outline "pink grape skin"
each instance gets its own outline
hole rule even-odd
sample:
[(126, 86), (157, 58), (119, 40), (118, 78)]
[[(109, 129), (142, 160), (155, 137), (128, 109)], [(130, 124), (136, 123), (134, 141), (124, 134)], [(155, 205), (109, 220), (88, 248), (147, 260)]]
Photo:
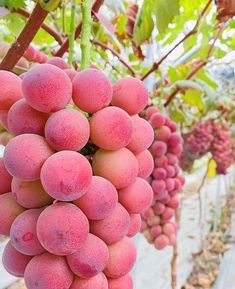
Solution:
[(158, 108), (153, 106), (151, 106), (147, 108), (145, 112), (147, 120), (148, 119), (150, 119), (152, 115), (159, 112)]
[(102, 72), (97, 69), (89, 68), (80, 72), (74, 77), (73, 82), (73, 100), (76, 105), (82, 110), (89, 113), (94, 113), (102, 109), (110, 104), (112, 97), (112, 86), (108, 79)]
[(154, 168), (154, 161), (152, 156), (149, 150), (145, 150), (143, 151), (137, 155), (136, 154), (136, 158), (138, 162), (139, 171), (138, 176), (139, 177), (146, 179), (150, 176)]
[(177, 133), (172, 133), (169, 138), (168, 141), (168, 145), (171, 146), (175, 146), (181, 144), (182, 140), (180, 135)]
[(145, 120), (137, 115), (135, 115), (131, 117), (133, 130), (132, 129), (132, 134), (130, 142), (128, 143), (127, 148), (135, 154), (138, 154), (147, 149), (148, 149), (153, 142), (154, 138), (154, 132), (150, 124)]
[(46, 123), (45, 130), (45, 136), (47, 140), (51, 147), (57, 151), (67, 150), (78, 151), (84, 147), (87, 143), (89, 139), (90, 133), (90, 128), (89, 123), (85, 116), (77, 110), (69, 109), (63, 109), (51, 115)]
[(87, 238), (83, 244), (79, 248), (76, 252), (68, 256), (67, 257), (67, 261), (70, 268), (75, 275), (82, 278), (90, 278), (102, 272), (106, 266), (109, 258), (109, 251), (107, 245), (99, 238), (93, 234), (89, 234)]
[(75, 206), (76, 205), (84, 212), (88, 219), (93, 220), (100, 220), (104, 219), (110, 215), (115, 208), (118, 202), (118, 195), (117, 191), (111, 182), (110, 182), (104, 178), (97, 176), (93, 176), (91, 183), (88, 188), (84, 196), (74, 201)]
[(93, 143), (99, 147), (103, 149), (112, 150), (116, 150), (124, 147), (130, 142), (132, 135), (132, 123), (131, 119), (127, 113), (123, 110), (117, 107), (106, 107), (92, 115), (90, 122), (91, 134), (90, 136)]
[(153, 192), (151, 187), (147, 181), (141, 178), (136, 178), (135, 182), (134, 182), (127, 187), (118, 191), (119, 197), (119, 201), (126, 209), (130, 214), (138, 214), (142, 213), (148, 209), (151, 205), (153, 198)]
[(167, 150), (167, 146), (165, 142), (160, 141), (156, 141), (152, 144), (151, 149), (151, 151), (153, 155), (153, 156), (158, 157), (160, 157), (166, 154)]
[(69, 269), (65, 259), (60, 256), (51, 255), (50, 253), (44, 253), (44, 254), (33, 257), (27, 266), (25, 272), (24, 276), (26, 287), (29, 289), (57, 289), (61, 288), (65, 289), (69, 289), (73, 281), (73, 274)]
[(37, 226), (37, 232), (38, 238), (40, 242), (46, 250), (53, 254), (58, 255), (68, 255), (74, 253), (85, 241), (88, 235), (89, 229), (89, 224), (88, 220), (84, 214), (79, 208), (72, 204), (68, 203), (63, 203), (58, 202), (46, 208), (41, 214), (38, 219)]
[(169, 153), (166, 155), (168, 159), (168, 164), (171, 165), (175, 165), (178, 161), (178, 159), (176, 155)]
[(2, 70), (0, 72), (0, 96), (1, 94), (0, 103), (0, 110), (9, 110), (10, 108), (15, 102), (23, 97), (21, 83), (22, 85), (22, 80), (17, 76), (11, 72)]
[(139, 169), (137, 159), (132, 152), (125, 148), (123, 148), (118, 150), (114, 151), (101, 150), (101, 149), (96, 152), (93, 158), (92, 166), (95, 175), (101, 176), (109, 180), (117, 189), (121, 189), (126, 187), (134, 181), (138, 174)]
[(134, 287), (132, 278), (130, 274), (128, 274), (124, 276), (119, 278), (113, 279), (108, 279), (108, 283), (109, 289), (133, 289)]
[(163, 233), (167, 236), (169, 237), (173, 234), (175, 234), (175, 230), (174, 226), (170, 223), (167, 223), (163, 225)]
[(162, 215), (163, 220), (167, 220), (171, 219), (174, 215), (174, 210), (172, 208), (168, 207), (167, 206), (163, 214)]
[(166, 187), (167, 191), (171, 191), (175, 189), (175, 184), (174, 179), (170, 178), (168, 178), (164, 181), (166, 182)]
[(8, 192), (11, 191), (11, 185), (12, 177), (8, 172), (6, 169), (2, 158), (0, 158), (0, 195)]
[(130, 272), (136, 260), (137, 255), (135, 246), (133, 242), (130, 238), (126, 237), (123, 238), (123, 239), (116, 243), (109, 246), (109, 256), (110, 256), (106, 267), (104, 271), (105, 275), (109, 278), (119, 278), (124, 276)]
[(53, 200), (53, 198), (46, 193), (42, 186), (41, 182), (39, 181), (40, 180), (28, 182), (30, 181), (25, 181), (15, 178), (13, 178), (11, 186), (12, 192), (13, 195), (18, 204), (19, 204), (23, 207), (29, 209), (38, 208), (51, 204)]
[(178, 208), (180, 204), (180, 200), (179, 200), (178, 196), (175, 196), (172, 198), (171, 199), (167, 204), (168, 206), (174, 209), (177, 209)]
[(159, 128), (155, 131), (156, 139), (164, 142), (167, 142), (171, 135), (171, 131), (167, 126), (163, 126)]
[(151, 208), (149, 208), (149, 209), (145, 211), (142, 215), (143, 218), (147, 220), (148, 219), (153, 218), (155, 215), (154, 210)]
[(13, 246), (10, 240), (5, 247), (3, 253), (2, 258), (2, 262), (4, 267), (7, 272), (14, 276), (19, 277), (23, 277), (24, 275), (25, 269), (27, 265), (31, 259), (31, 256), (27, 256), (17, 251)]
[(176, 155), (176, 156), (180, 156), (183, 150), (182, 144), (178, 144), (180, 145), (177, 145), (173, 147), (169, 147), (169, 152)]
[(30, 45), (25, 52), (23, 56), (29, 61), (35, 61), (37, 57), (38, 51), (31, 45)]
[(62, 70), (70, 68), (69, 67), (69, 66), (62, 58), (58, 57), (53, 57), (51, 58), (45, 63), (50, 64), (56, 66), (62, 69)]
[(43, 113), (38, 111), (34, 109), (29, 105), (27, 103), (24, 99), (22, 99), (17, 101), (17, 102), (13, 104), (8, 113), (8, 127), (11, 132), (15, 135), (19, 135), (21, 134), (28, 133), (37, 134), (43, 136), (44, 134), (44, 129), (46, 122), (48, 118), (48, 114)]
[(150, 232), (153, 237), (156, 238), (160, 236), (162, 232), (162, 227), (160, 225), (156, 225), (152, 227), (151, 226)]
[(156, 158), (155, 159), (155, 163), (156, 167), (165, 167), (168, 163), (168, 158), (164, 155)]
[(92, 179), (92, 170), (90, 164), (86, 158), (82, 155), (76, 152), (70, 151), (63, 151), (55, 153), (52, 157), (48, 158), (42, 167), (41, 172), (41, 181), (44, 188), (47, 193), (54, 198), (61, 201), (73, 201), (84, 195), (90, 184)]
[(142, 81), (136, 78), (132, 77), (126, 77), (119, 80), (114, 84), (113, 89), (113, 95), (112, 102), (111, 100), (112, 105), (119, 107), (125, 110), (128, 114), (133, 115), (137, 114), (142, 111), (147, 104), (148, 100), (148, 93), (147, 89)]
[(168, 237), (164, 235), (162, 235), (158, 236), (155, 240), (154, 245), (156, 249), (161, 250), (168, 246), (170, 243), (170, 242)]
[(169, 177), (170, 178), (175, 176), (176, 172), (175, 173), (175, 168), (173, 166), (169, 165), (168, 164), (165, 168), (167, 172), (167, 177)]
[(164, 180), (154, 180), (151, 184), (152, 188), (154, 193), (159, 194), (163, 193), (164, 192), (166, 188), (166, 184)]
[(165, 210), (165, 205), (160, 202), (156, 202), (154, 206), (154, 212), (158, 215), (164, 214), (163, 213)]
[(72, 82), (74, 78), (78, 73), (78, 72), (72, 69), (64, 69), (64, 71), (69, 77)]
[(131, 238), (133, 237), (140, 231), (141, 227), (141, 215), (139, 214), (131, 214), (130, 217), (131, 222), (130, 225), (129, 230), (127, 236)]
[(95, 235), (102, 239), (107, 245), (115, 243), (119, 241), (125, 236), (127, 235), (129, 228), (131, 223), (129, 214), (126, 210), (119, 202), (111, 214), (106, 218), (102, 220), (98, 221), (90, 221), (90, 232)]
[(48, 113), (57, 111), (64, 108), (69, 102), (71, 98), (72, 94), (72, 84), (70, 79), (64, 71), (57, 67), (53, 65), (49, 64), (42, 64), (34, 67), (27, 72), (23, 79), (22, 84), (22, 88), (24, 96), (29, 105), (35, 109), (42, 112)]
[(150, 122), (153, 128), (159, 128), (165, 125), (165, 117), (160, 113), (157, 113), (153, 114), (150, 118)]
[(27, 210), (19, 215), (14, 221), (11, 227), (10, 232), (10, 236), (12, 244), (15, 248), (15, 249), (23, 254), (31, 256), (37, 255), (41, 254), (45, 252), (45, 250), (40, 243), (37, 237), (36, 229), (37, 221), (39, 216), (42, 211), (42, 209), (29, 209), (31, 210)]
[(17, 216), (21, 214), (25, 209), (18, 204), (15, 200), (11, 192), (7, 193), (0, 195), (0, 205), (1, 203), (0, 210), (0, 217), (1, 215), (0, 222), (0, 234), (8, 236), (10, 235), (10, 229), (12, 224)]
[(32, 181), (40, 179), (40, 174), (41, 168), (44, 162), (53, 154), (53, 150), (50, 148), (45, 139), (41, 136), (33, 134), (24, 134), (15, 137), (8, 143), (5, 149), (3, 158), (5, 166), (9, 173), (13, 176), (20, 179), (28, 181)]
[(100, 273), (95, 276), (91, 278), (87, 279), (84, 279), (76, 277), (75, 278), (70, 289), (109, 289), (108, 284), (108, 282), (106, 276), (102, 273)]
[(152, 227), (153, 226), (159, 225), (160, 223), (160, 217), (156, 215), (156, 216), (153, 217), (148, 219), (147, 222), (148, 225)]
[(154, 168), (153, 175), (156, 180), (163, 180), (167, 177), (167, 173), (165, 169), (163, 168), (156, 168), (155, 170)]

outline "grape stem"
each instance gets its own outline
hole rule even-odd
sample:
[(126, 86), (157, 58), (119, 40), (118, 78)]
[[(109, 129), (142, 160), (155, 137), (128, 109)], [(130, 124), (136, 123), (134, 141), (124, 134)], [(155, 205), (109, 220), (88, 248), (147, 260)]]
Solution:
[(91, 15), (92, 0), (83, 0), (81, 1), (82, 21), (81, 40), (81, 51), (82, 55), (81, 60), (81, 69), (83, 70), (89, 67), (90, 63), (91, 45), (90, 41), (91, 35), (92, 20)]
[(75, 33), (76, 28), (75, 26), (75, 22), (76, 4), (76, 0), (72, 0), (71, 3), (71, 18), (70, 27), (69, 44), (69, 55), (68, 62), (70, 66), (72, 66), (73, 60), (74, 51)]
[(39, 3), (37, 3), (26, 25), (16, 40), (11, 46), (7, 53), (3, 59), (0, 65), (0, 70), (6, 70), (11, 71), (19, 60), (23, 55), (29, 46), (34, 37), (48, 14), (48, 11), (44, 10)]

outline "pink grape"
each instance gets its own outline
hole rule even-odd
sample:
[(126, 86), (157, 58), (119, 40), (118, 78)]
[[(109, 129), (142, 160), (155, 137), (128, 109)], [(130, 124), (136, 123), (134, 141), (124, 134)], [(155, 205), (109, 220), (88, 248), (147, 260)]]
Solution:
[(168, 142), (166, 141), (170, 138), (171, 134), (171, 130), (166, 126), (163, 126), (161, 127), (155, 131), (156, 137), (156, 139), (164, 142)]
[(84, 195), (90, 184), (92, 179), (92, 170), (90, 165), (87, 159), (82, 155), (76, 152), (70, 151), (62, 151), (54, 154), (49, 158), (46, 161), (42, 167), (41, 172), (41, 181), (44, 188), (47, 193), (52, 197), (58, 200), (63, 201), (71, 201), (75, 200)]
[(167, 173), (166, 169), (159, 167), (161, 168), (157, 168), (155, 170), (154, 168), (153, 175), (156, 180), (163, 180), (167, 177)]
[(47, 64), (50, 64), (60, 68), (64, 70), (64, 69), (68, 69), (69, 67), (69, 66), (62, 58), (58, 57), (54, 57), (50, 58), (47, 62)]
[(148, 119), (150, 119), (152, 115), (159, 112), (158, 108), (153, 106), (151, 106), (147, 108), (145, 112), (147, 120)]
[(157, 157), (161, 157), (161, 156), (165, 155), (165, 154), (167, 151), (167, 147), (165, 143), (166, 142), (159, 141), (155, 141), (151, 147), (151, 151), (153, 155), (153, 156)]
[(78, 278), (80, 277), (75, 277), (75, 278), (70, 289), (109, 289), (107, 279), (103, 273), (100, 273), (95, 276), (88, 279)]
[(138, 176), (139, 177), (146, 179), (150, 176), (154, 168), (154, 161), (152, 156), (149, 150), (145, 150), (143, 151), (137, 155), (136, 154), (136, 158), (138, 162), (139, 171)]
[(73, 100), (76, 105), (82, 110), (89, 113), (94, 113), (104, 108), (110, 104), (112, 97), (112, 88), (111, 84), (106, 76), (102, 72), (94, 68), (90, 68), (80, 72), (74, 77), (73, 82)]
[(155, 240), (154, 245), (156, 248), (156, 249), (160, 250), (163, 249), (169, 245), (170, 245), (170, 242), (168, 237), (164, 235), (162, 235), (158, 236)]
[(123, 109), (128, 113), (131, 115), (133, 115), (137, 114), (143, 110), (143, 109), (146, 105), (148, 101), (148, 92), (143, 82), (136, 78), (130, 77), (126, 77), (117, 81), (113, 87), (113, 92), (112, 105), (117, 106)]
[(132, 278), (130, 274), (128, 274), (124, 276), (119, 278), (112, 279), (108, 279), (108, 283), (109, 289), (133, 289), (134, 287)]
[(131, 214), (130, 217), (131, 222), (130, 225), (129, 230), (127, 236), (131, 238), (132, 237), (134, 236), (140, 231), (141, 227), (141, 215), (139, 214)]
[(64, 69), (64, 71), (69, 77), (72, 82), (74, 78), (78, 73), (78, 72), (72, 69)]
[(156, 238), (160, 236), (162, 232), (162, 227), (160, 225), (156, 225), (152, 227), (151, 227), (150, 231), (152, 236), (155, 238)]
[(89, 223), (86, 217), (80, 209), (74, 205), (69, 203), (63, 203), (58, 202), (46, 208), (41, 214), (38, 219), (37, 226), (37, 235), (40, 242), (46, 250), (53, 254), (58, 255), (68, 255), (76, 252), (79, 248), (85, 241), (88, 235), (89, 229)]
[(154, 113), (156, 114), (152, 114), (150, 118), (150, 122), (153, 128), (158, 128), (162, 127), (165, 123), (165, 117), (160, 113)]

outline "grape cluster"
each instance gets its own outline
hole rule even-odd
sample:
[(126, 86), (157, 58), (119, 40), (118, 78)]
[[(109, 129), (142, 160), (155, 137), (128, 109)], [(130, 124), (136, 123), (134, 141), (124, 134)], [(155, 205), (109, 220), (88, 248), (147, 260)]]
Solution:
[(148, 150), (154, 139), (154, 132), (149, 122), (137, 115), (144, 109), (148, 101), (148, 91), (140, 80), (130, 77), (122, 78), (112, 86), (106, 76), (99, 70), (90, 68), (81, 72), (69, 71), (63, 60), (53, 59), (45, 64), (36, 65), (20, 78), (9, 71), (0, 71), (0, 110), (7, 112), (7, 128), (14, 136), (6, 146), (3, 157), (0, 161), (0, 234), (11, 236), (3, 254), (3, 264), (8, 272), (16, 276), (24, 277), (27, 289), (95, 289), (133, 289), (133, 282), (129, 274), (136, 260), (136, 250), (131, 238), (140, 231), (141, 224), (141, 214), (151, 206), (153, 195), (152, 186), (144, 179), (151, 174), (153, 167), (153, 159)]
[(154, 169), (148, 180), (154, 192), (154, 196), (152, 206), (142, 214), (142, 231), (147, 240), (159, 250), (169, 245), (175, 246), (176, 238), (177, 225), (173, 219), (176, 210), (180, 203), (178, 195), (184, 182), (184, 178), (179, 173), (180, 171), (178, 161), (182, 151), (182, 140), (180, 135), (176, 131), (176, 125), (170, 118), (160, 113), (156, 107), (151, 106), (146, 110), (145, 115), (146, 118), (150, 123), (155, 131), (155, 138), (150, 150), (154, 158)]
[(182, 169), (187, 170), (193, 165), (194, 160), (199, 158), (210, 152), (213, 158), (216, 163), (216, 170), (218, 174), (226, 174), (227, 170), (232, 164), (234, 162), (233, 155), (234, 154), (232, 142), (233, 142), (231, 130), (230, 126), (220, 124), (213, 120), (207, 120), (207, 121), (199, 123), (194, 127), (191, 131), (184, 135), (184, 150), (180, 160), (180, 164)]

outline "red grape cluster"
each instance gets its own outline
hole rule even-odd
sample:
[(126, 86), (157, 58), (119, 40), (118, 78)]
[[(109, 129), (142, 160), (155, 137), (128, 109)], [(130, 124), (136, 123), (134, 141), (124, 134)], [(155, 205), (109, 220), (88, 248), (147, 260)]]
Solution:
[(142, 231), (149, 242), (153, 244), (158, 249), (162, 249), (169, 245), (175, 245), (176, 241), (176, 235), (177, 227), (176, 223), (172, 220), (179, 205), (179, 199), (178, 195), (184, 182), (184, 178), (179, 173), (178, 160), (182, 151), (182, 140), (180, 135), (176, 131), (176, 124), (168, 117), (160, 113), (156, 107), (149, 107), (146, 111), (145, 116), (152, 126), (155, 131), (155, 138), (150, 150), (154, 158), (154, 169), (148, 180), (154, 192), (154, 196), (152, 206), (142, 214)]
[(188, 133), (184, 135), (184, 151), (181, 156), (180, 163), (182, 169), (188, 170), (192, 165), (195, 159), (197, 159), (203, 156), (207, 153), (210, 152), (213, 158), (216, 163), (216, 170), (218, 174), (226, 174), (227, 170), (232, 164), (234, 162), (233, 158), (232, 135), (230, 127), (218, 123), (212, 120), (208, 120), (204, 122), (199, 123)]
[[(130, 238), (139, 232), (141, 225), (141, 214), (151, 206), (153, 195), (152, 187), (144, 178), (149, 176), (153, 168), (153, 159), (148, 150), (154, 139), (154, 132), (149, 122), (138, 116), (148, 102), (148, 91), (141, 80), (130, 77), (121, 79), (113, 86), (101, 71), (91, 68), (78, 73), (74, 71), (73, 76), (65, 70), (54, 60), (54, 64), (39, 64), (31, 69), (21, 78), (8, 71), (0, 71), (0, 110), (7, 113), (7, 127), (14, 136), (5, 148), (3, 159), (0, 159), (0, 234), (11, 236), (3, 254), (3, 263), (7, 271), (16, 276), (24, 277), (27, 289), (121, 289), (133, 289), (133, 283), (129, 273), (136, 260), (136, 250), (134, 244)], [(66, 106), (73, 101), (77, 106)]]

